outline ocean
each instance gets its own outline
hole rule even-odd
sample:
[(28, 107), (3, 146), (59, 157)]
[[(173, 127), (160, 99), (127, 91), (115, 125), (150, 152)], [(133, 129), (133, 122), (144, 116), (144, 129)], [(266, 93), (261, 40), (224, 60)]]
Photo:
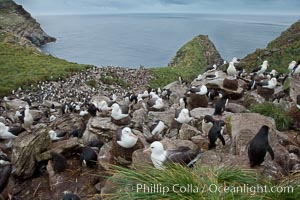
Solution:
[(207, 34), (225, 60), (230, 60), (234, 57), (241, 58), (252, 52), (257, 48), (264, 48), (272, 40), (279, 36), (282, 31), (283, 31), (300, 18), (300, 16), (291, 16), (281, 15), (275, 16), (265, 15), (238, 15), (204, 14), (117, 14), (115, 15), (70, 15), (48, 16), (34, 16), (48, 34), (57, 38), (56, 43), (50, 43), (42, 47), (42, 50), (54, 56), (78, 63), (87, 64), (92, 64), (98, 66), (116, 66), (136, 68), (142, 65), (148, 68), (166, 66), (175, 55), (177, 50), (184, 44), (199, 34)]

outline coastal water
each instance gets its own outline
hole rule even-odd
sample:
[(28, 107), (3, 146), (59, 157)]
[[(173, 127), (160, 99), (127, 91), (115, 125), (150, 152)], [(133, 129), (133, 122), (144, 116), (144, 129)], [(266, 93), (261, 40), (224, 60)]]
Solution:
[(151, 67), (166, 66), (182, 45), (194, 37), (200, 34), (208, 35), (215, 45), (223, 58), (229, 60), (235, 56), (241, 58), (252, 52), (257, 48), (262, 48), (266, 47), (267, 43), (279, 36), (281, 32), (287, 28), (293, 23), (300, 18), (300, 16), (282, 16), (228, 15), (202, 14), (123, 14), (121, 15), (98, 15), (34, 16), (41, 24), (44, 29), (48, 34), (57, 38), (57, 42), (45, 45), (42, 50), (60, 58), (75, 62), (104, 66), (111, 65), (129, 67), (138, 67), (142, 65), (146, 67)]

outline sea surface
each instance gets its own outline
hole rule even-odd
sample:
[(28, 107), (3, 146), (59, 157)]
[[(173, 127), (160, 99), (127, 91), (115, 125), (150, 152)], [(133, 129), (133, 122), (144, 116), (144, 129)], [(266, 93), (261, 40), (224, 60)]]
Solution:
[(252, 52), (257, 48), (264, 48), (272, 40), (279, 36), (282, 31), (283, 31), (300, 18), (300, 16), (290, 16), (282, 15), (276, 16), (264, 15), (236, 15), (202, 14), (119, 14), (117, 15), (70, 15), (48, 16), (34, 16), (48, 34), (57, 38), (57, 42), (48, 44), (42, 47), (42, 50), (54, 56), (78, 63), (91, 64), (98, 66), (106, 66), (110, 65), (136, 68), (141, 65), (147, 67), (158, 67), (167, 65), (180, 47), (188, 41), (200, 34), (204, 34), (209, 36), (224, 59), (230, 60), (234, 57), (241, 58)]

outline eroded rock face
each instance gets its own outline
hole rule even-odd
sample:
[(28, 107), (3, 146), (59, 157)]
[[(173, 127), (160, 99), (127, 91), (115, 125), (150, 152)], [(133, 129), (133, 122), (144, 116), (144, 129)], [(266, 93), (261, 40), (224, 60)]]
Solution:
[(90, 118), (86, 126), (86, 129), (83, 135), (83, 139), (85, 143), (88, 143), (93, 137), (97, 137), (98, 138), (102, 141), (106, 141), (106, 142), (110, 141), (115, 133), (115, 132), (119, 126), (118, 126), (111, 122), (111, 118), (109, 117), (105, 118), (99, 117), (94, 117)]
[(32, 176), (36, 168), (37, 162), (43, 152), (47, 150), (51, 143), (50, 137), (48, 133), (49, 129), (45, 126), (34, 130), (32, 134), (25, 133), (20, 135), (15, 139), (13, 143), (12, 158), (12, 162), (16, 168), (14, 172), (14, 176), (24, 179), (28, 178)]

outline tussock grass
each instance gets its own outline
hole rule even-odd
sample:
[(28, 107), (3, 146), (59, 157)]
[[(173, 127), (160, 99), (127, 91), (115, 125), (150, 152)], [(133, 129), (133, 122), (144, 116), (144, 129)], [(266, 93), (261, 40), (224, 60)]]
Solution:
[[(255, 199), (299, 199), (300, 195), (300, 187), (298, 186), (300, 182), (300, 175), (296, 173), (276, 183), (272, 181), (265, 179), (258, 175), (252, 170), (244, 170), (226, 167), (222, 168), (197, 166), (194, 170), (175, 164), (168, 164), (165, 170), (158, 170), (148, 166), (136, 171), (129, 169), (116, 166), (113, 167), (112, 173), (117, 175), (110, 178), (117, 185), (117, 192), (105, 195), (107, 199), (186, 199), (190, 200), (207, 199)], [(146, 188), (152, 186), (152, 191)], [(153, 188), (155, 184), (156, 189)]]
[(269, 102), (263, 102), (265, 103), (254, 105), (250, 108), (251, 113), (252, 112), (259, 113), (265, 116), (271, 117), (275, 120), (276, 124), (276, 128), (281, 131), (288, 129), (292, 124), (293, 121), (291, 117), (289, 117), (285, 111), (281, 108), (275, 106), (273, 103)]
[(55, 81), (59, 77), (63, 78), (68, 76), (75, 72), (87, 69), (88, 66), (69, 62), (65, 60), (46, 55), (27, 48), (6, 43), (0, 43), (0, 96), (4, 96), (9, 94), (12, 90), (17, 88), (20, 86), (24, 86), (36, 83), (43, 80), (50, 80), (51, 76)]

